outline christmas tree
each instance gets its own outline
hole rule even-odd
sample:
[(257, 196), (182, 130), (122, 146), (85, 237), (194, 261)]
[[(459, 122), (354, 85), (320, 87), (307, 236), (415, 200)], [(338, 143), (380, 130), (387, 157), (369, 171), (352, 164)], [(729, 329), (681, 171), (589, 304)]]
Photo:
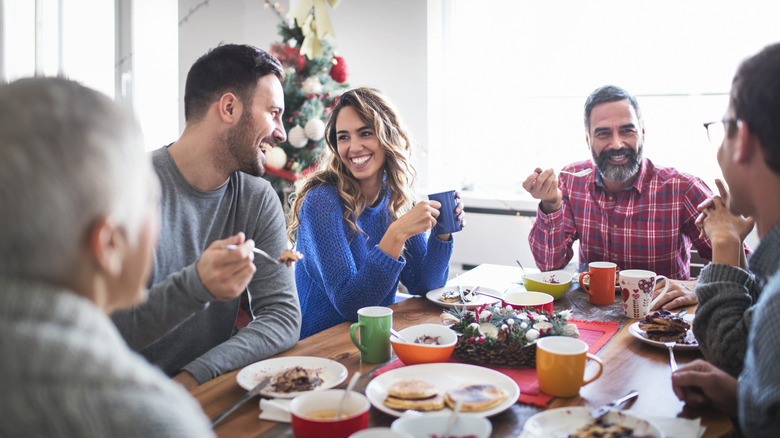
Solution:
[(301, 25), (296, 18), (289, 23), (284, 18), (278, 27), (282, 42), (273, 44), (270, 51), (285, 67), (285, 77), (283, 85), (285, 98), (285, 109), (282, 120), (289, 139), (268, 151), (265, 178), (270, 181), (279, 196), (286, 211), (288, 207), (288, 199), (294, 188), (294, 182), (315, 169), (326, 147), (324, 136), (325, 130), (325, 123), (335, 100), (348, 87), (346, 83), (348, 72), (344, 59), (334, 55), (334, 48), (328, 39), (316, 39), (312, 45), (312, 14)]

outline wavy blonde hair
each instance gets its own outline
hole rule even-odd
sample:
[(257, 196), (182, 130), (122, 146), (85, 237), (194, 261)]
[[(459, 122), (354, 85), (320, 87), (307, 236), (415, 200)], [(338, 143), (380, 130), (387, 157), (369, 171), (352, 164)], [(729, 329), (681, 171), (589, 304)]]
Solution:
[(412, 186), (416, 177), (416, 171), (411, 161), (411, 138), (392, 104), (378, 90), (370, 88), (356, 88), (346, 92), (338, 98), (326, 126), (326, 141), (330, 153), (320, 162), (319, 169), (304, 180), (290, 198), (291, 205), (288, 229), (288, 238), (294, 243), (296, 239), (295, 232), (300, 224), (299, 212), (306, 194), (316, 187), (324, 185), (330, 185), (336, 187), (345, 207), (343, 218), (354, 232), (350, 240), (360, 233), (365, 234), (356, 224), (357, 219), (366, 207), (366, 200), (361, 190), (359, 182), (346, 167), (338, 153), (336, 122), (341, 109), (348, 106), (353, 108), (367, 126), (372, 126), (385, 155), (383, 191), (387, 189), (390, 193), (388, 209), (394, 221), (411, 207), (413, 202)]

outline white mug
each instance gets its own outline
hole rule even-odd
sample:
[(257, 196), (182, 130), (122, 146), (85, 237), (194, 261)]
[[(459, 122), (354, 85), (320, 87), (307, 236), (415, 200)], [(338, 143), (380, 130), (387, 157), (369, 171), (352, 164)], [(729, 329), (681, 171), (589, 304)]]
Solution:
[(669, 287), (669, 282), (668, 278), (662, 275), (656, 275), (656, 272), (645, 270), (623, 270), (619, 272), (619, 282), (622, 302), (625, 313), (629, 318), (640, 319), (644, 318), (649, 312), (655, 302), (652, 297), (657, 280), (663, 278), (664, 280), (664, 289), (655, 300), (658, 299), (666, 293)]

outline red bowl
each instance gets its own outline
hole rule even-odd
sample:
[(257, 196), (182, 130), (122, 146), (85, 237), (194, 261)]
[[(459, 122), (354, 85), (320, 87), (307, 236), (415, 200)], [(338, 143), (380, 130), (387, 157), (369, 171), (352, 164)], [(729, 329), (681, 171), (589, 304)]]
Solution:
[[(370, 403), (364, 395), (353, 391), (349, 394), (344, 403), (341, 418), (335, 419), (335, 412), (346, 390), (327, 390), (311, 391), (296, 397), (290, 403), (291, 422), (294, 436), (298, 438), (321, 438), (325, 437), (342, 438), (347, 438), (350, 434), (368, 427)], [(321, 413), (329, 411), (331, 416), (323, 418), (313, 418), (312, 414)]]
[(523, 291), (519, 291), (515, 292), (510, 292), (503, 295), (503, 301), (514, 308), (530, 307), (542, 311), (546, 311), (552, 314), (554, 297), (549, 294), (541, 292), (535, 292), (531, 291), (527, 292)]

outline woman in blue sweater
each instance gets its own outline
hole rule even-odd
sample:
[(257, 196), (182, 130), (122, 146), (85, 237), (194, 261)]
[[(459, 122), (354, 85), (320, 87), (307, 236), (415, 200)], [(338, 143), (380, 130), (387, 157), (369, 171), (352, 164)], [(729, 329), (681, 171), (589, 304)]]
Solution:
[[(394, 109), (378, 90), (361, 88), (345, 92), (337, 101), (326, 127), (326, 140), (331, 153), (323, 159), (323, 165), (299, 187), (293, 202), (288, 234), (304, 257), (294, 269), (303, 317), (301, 339), (346, 321), (356, 321), (358, 309), (368, 306), (386, 306), (393, 303), (400, 279), (411, 294), (421, 294), (444, 285), (447, 279), (453, 246), (451, 235), (427, 234), (436, 223), (441, 205), (438, 201), (413, 201), (412, 187), (416, 172), (411, 162), (411, 140)], [(456, 211), (463, 221), (463, 209), (460, 203)]]

